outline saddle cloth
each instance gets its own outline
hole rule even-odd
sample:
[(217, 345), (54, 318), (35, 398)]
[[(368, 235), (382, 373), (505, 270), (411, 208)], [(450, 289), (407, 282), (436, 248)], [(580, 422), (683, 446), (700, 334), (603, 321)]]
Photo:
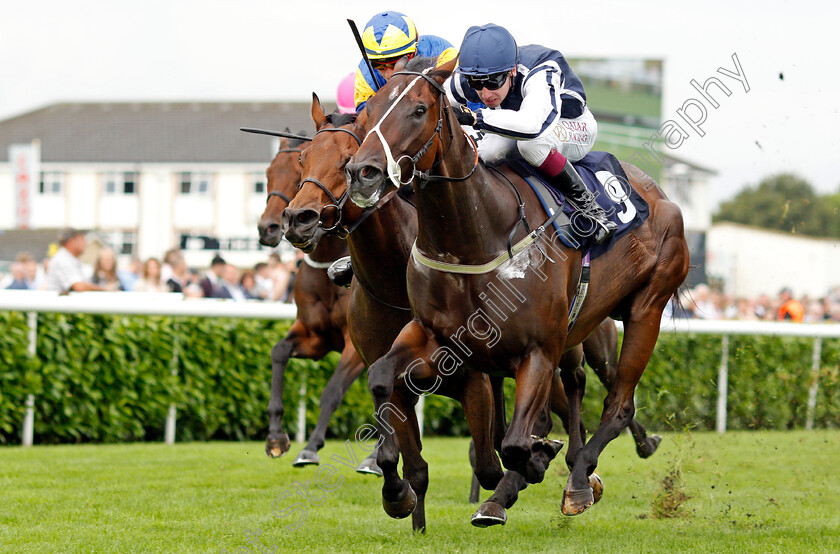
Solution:
[(590, 259), (595, 259), (606, 252), (624, 235), (642, 225), (649, 215), (648, 203), (631, 187), (624, 171), (615, 157), (608, 152), (592, 151), (581, 160), (573, 164), (586, 185), (595, 196), (598, 203), (605, 211), (611, 220), (617, 224), (618, 229), (611, 239), (600, 245), (595, 246), (590, 234), (592, 225), (588, 218), (573, 217), (575, 209), (570, 203), (565, 201), (563, 194), (545, 181), (530, 164), (521, 160), (508, 160), (509, 166), (529, 183), (549, 217), (561, 209), (571, 220), (560, 218), (554, 222), (555, 229), (564, 245), (590, 252)]

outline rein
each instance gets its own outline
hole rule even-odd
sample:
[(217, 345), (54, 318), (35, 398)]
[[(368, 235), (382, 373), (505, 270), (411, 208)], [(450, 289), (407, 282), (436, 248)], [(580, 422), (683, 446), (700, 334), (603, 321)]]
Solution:
[[(266, 205), (269, 202), (272, 196), (276, 196), (280, 198), (285, 201), (287, 205), (291, 203), (291, 199), (285, 194), (278, 191), (271, 191), (267, 193)], [(277, 154), (284, 153), (302, 153), (302, 149), (292, 148), (285, 148), (277, 150)]]

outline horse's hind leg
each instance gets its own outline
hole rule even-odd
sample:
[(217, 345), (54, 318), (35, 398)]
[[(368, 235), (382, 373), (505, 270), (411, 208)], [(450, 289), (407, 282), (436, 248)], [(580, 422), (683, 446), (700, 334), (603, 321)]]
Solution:
[(269, 432), (266, 441), (266, 454), (273, 458), (279, 457), (289, 450), (290, 442), (288, 435), (282, 428), (282, 419), (284, 412), (283, 399), (284, 373), (290, 357), (321, 359), (326, 353), (325, 346), (319, 337), (310, 333), (300, 320), (296, 320), (290, 329), (285, 338), (276, 343), (271, 352), (272, 375), (270, 397), (268, 406)]
[(589, 478), (597, 466), (598, 457), (608, 443), (612, 440), (627, 426), (634, 416), (634, 391), (654, 349), (658, 337), (662, 312), (673, 293), (685, 277), (688, 269), (688, 254), (681, 225), (675, 225), (665, 231), (666, 237), (662, 244), (656, 264), (647, 283), (629, 297), (627, 307), (622, 314), (624, 325), (624, 336), (615, 379), (606, 398), (599, 428), (578, 454), (564, 490), (562, 512), (567, 515), (576, 515), (588, 508), (593, 502)]
[[(614, 380), (617, 367), (618, 354), (617, 343), (617, 332), (614, 323), (610, 320), (605, 320), (596, 329), (583, 343), (584, 357), (587, 363), (595, 372), (602, 383), (609, 391)], [(657, 449), (662, 437), (655, 435), (648, 436), (644, 427), (634, 418), (629, 422), (629, 429), (635, 443), (637, 453), (642, 459), (651, 456)]]
[(333, 374), (322, 392), (320, 399), (320, 411), (317, 423), (305, 447), (299, 454), (294, 463), (295, 467), (318, 462), (317, 453), (324, 445), (326, 431), (331, 417), (340, 404), (351, 384), (357, 379), (364, 369), (364, 364), (347, 336), (345, 340), (345, 346)]
[[(494, 490), (504, 474), (494, 447), (494, 411), (493, 390), (487, 375), (466, 369), (463, 375), (463, 380), (455, 380), (451, 378), (449, 382), (445, 382), (441, 392), (460, 399), (473, 441), (475, 457), (474, 474), (482, 487), (488, 490)], [(450, 390), (454, 386), (456, 390)]]

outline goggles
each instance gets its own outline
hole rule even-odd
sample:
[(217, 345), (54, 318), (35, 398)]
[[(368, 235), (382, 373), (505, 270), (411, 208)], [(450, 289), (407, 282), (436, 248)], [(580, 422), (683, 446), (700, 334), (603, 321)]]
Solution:
[(414, 53), (409, 53), (411, 54), (397, 56), (392, 58), (375, 59), (371, 59), (371, 64), (374, 70), (379, 71), (389, 69), (393, 69), (397, 61), (399, 61), (402, 57), (406, 57), (410, 60), (414, 55)]
[(502, 87), (507, 81), (509, 74), (508, 70), (503, 72), (487, 75), (465, 75), (466, 80), (469, 87), (477, 91), (484, 89), (495, 91)]

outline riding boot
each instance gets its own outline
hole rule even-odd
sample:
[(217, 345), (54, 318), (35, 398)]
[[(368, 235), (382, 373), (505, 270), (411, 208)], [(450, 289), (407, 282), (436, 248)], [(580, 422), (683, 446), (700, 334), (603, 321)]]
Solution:
[(589, 218), (597, 225), (593, 234), (593, 239), (596, 245), (602, 244), (612, 236), (617, 229), (617, 225), (609, 220), (605, 212), (596, 200), (594, 195), (586, 186), (580, 176), (571, 164), (567, 162), (559, 173), (549, 179), (550, 183), (558, 188), (574, 207), (581, 211), (584, 216)]
[(354, 272), (353, 269), (350, 256), (345, 256), (334, 262), (327, 270), (327, 276), (333, 284), (346, 288), (350, 288), (351, 283)]

